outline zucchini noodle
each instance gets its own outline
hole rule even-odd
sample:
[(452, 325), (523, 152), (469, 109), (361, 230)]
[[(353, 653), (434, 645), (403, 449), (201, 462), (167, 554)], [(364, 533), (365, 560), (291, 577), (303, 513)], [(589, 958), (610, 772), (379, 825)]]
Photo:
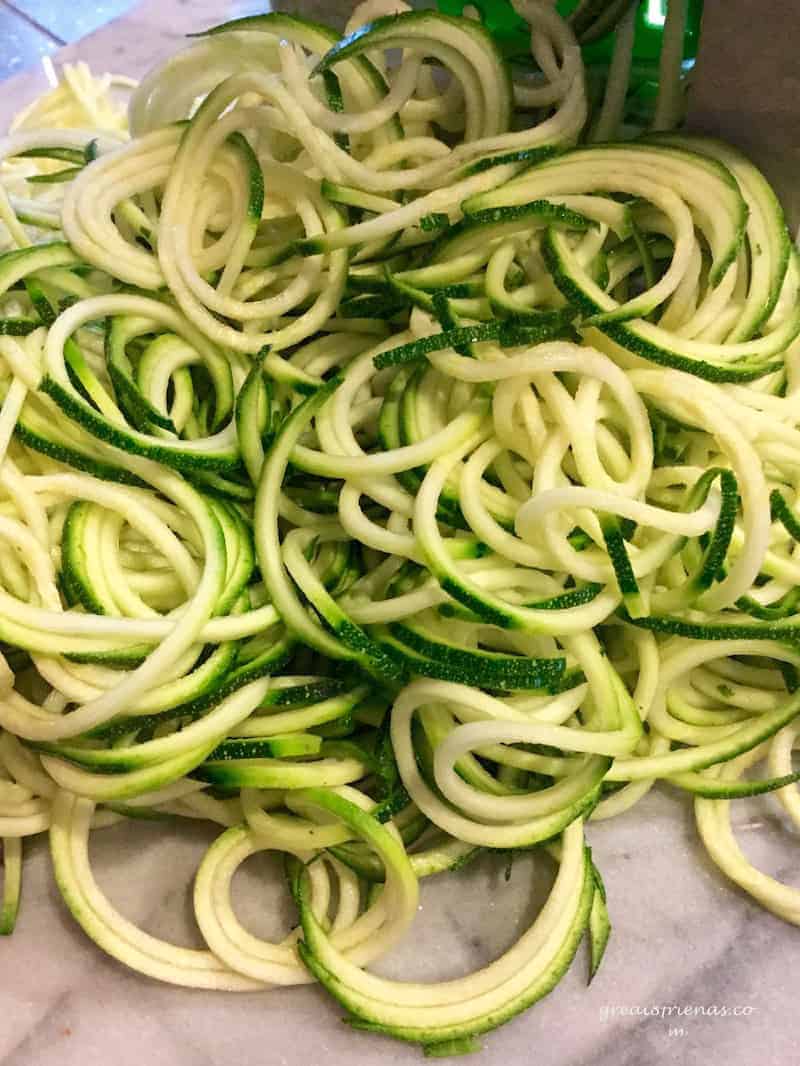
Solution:
[[(594, 977), (611, 930), (602, 880), (586, 844), (592, 821), (623, 815), (660, 782), (693, 796), (699, 837), (719, 869), (776, 915), (800, 925), (798, 892), (751, 866), (732, 836), (730, 801), (771, 792), (800, 825), (793, 752), (798, 742), (800, 646), (800, 268), (776, 197), (758, 170), (732, 147), (680, 132), (685, 2), (670, 0), (652, 129), (631, 124), (628, 103), (636, 4), (584, 2), (564, 21), (550, 0), (516, 0), (530, 28), (531, 69), (512, 68), (478, 20), (412, 10), (401, 0), (368, 0), (353, 12), (345, 35), (278, 12), (207, 29), (136, 85), (77, 64), (19, 116), (0, 145), (0, 842), (3, 864), (0, 934), (12, 932), (21, 900), (23, 839), (48, 831), (57, 884), (76, 921), (112, 957), (154, 979), (199, 988), (249, 992), (318, 981), (346, 1007), (353, 1025), (453, 1055), (553, 990), (587, 933)], [(479, 853), (527, 848), (558, 867), (543, 909), (507, 952), (476, 972), (437, 984), (385, 979), (368, 968), (412, 931), (423, 878), (455, 871)], [(192, 899), (205, 950), (189, 950), (150, 936), (122, 917), (97, 884), (88, 855), (91, 832), (130, 818), (209, 820), (221, 829), (199, 866)], [(299, 923), (279, 944), (252, 935), (233, 912), (230, 883), (243, 861), (262, 851), (281, 852)], [(603, 92), (588, 99), (581, 45), (613, 31), (616, 40)]]

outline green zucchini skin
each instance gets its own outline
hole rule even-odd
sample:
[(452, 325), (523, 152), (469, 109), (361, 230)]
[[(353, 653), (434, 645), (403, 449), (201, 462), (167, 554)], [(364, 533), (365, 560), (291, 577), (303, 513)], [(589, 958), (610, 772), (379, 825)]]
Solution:
[[(48, 831), (58, 889), (78, 923), (111, 957), (152, 978), (188, 987), (249, 992), (317, 980), (343, 1008), (352, 1027), (416, 1045), (431, 1059), (479, 1051), (479, 1038), (550, 994), (587, 940), (588, 982), (599, 980), (618, 907), (592, 857), (593, 821), (622, 814), (657, 785), (690, 795), (702, 843), (722, 872), (781, 918), (800, 925), (798, 892), (754, 870), (732, 838), (729, 801), (770, 793), (800, 825), (793, 752), (800, 729), (800, 418), (797, 414), (800, 262), (774, 191), (748, 158), (710, 137), (642, 130), (649, 105), (623, 84), (635, 14), (628, 0), (580, 0), (568, 20), (544, 8), (535, 18), (535, 76), (524, 76), (480, 22), (427, 10), (377, 15), (345, 35), (289, 13), (254, 14), (207, 30), (143, 81), (130, 102), (131, 137), (77, 128), (80, 108), (121, 128), (106, 85), (83, 71), (43, 103), (75, 118), (75, 129), (33, 129), (39, 106), (7, 138), (0, 212), (0, 835), (3, 868), (0, 935), (12, 933), (21, 902), (22, 838)], [(430, 985), (384, 979), (372, 965), (413, 929), (423, 878), (457, 873), (480, 854), (508, 866), (521, 849), (558, 864), (548, 901), (507, 953), (467, 977)], [(197, 869), (192, 905), (208, 950), (188, 950), (148, 935), (120, 915), (92, 877), (90, 831), (121, 819), (203, 819), (221, 828)], [(230, 902), (235, 870), (258, 851), (281, 852), (299, 924), (280, 945), (243, 929)], [(653, 126), (676, 124), (681, 92), (679, 7), (671, 4)], [(604, 99), (595, 66), (588, 93), (580, 47), (616, 31)]]

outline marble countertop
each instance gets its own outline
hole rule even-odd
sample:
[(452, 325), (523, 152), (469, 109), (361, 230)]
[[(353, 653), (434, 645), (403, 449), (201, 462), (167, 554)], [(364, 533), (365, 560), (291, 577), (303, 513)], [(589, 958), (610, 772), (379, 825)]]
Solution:
[[(546, 1000), (483, 1040), (484, 1051), (472, 1060), (482, 1066), (656, 1066), (697, 1063), (707, 1066), (788, 1066), (800, 1060), (794, 1011), (800, 931), (770, 915), (725, 881), (702, 852), (688, 800), (666, 789), (654, 791), (627, 816), (589, 826), (588, 836), (606, 883), (614, 929), (604, 964), (591, 986), (586, 988), (588, 962), (582, 947), (567, 977)], [(23, 905), (16, 935), (0, 942), (0, 1066), (402, 1066), (423, 1061), (421, 1050), (350, 1030), (341, 1020), (342, 1009), (318, 989), (310, 987), (244, 995), (209, 994), (162, 985), (125, 970), (90, 943), (68, 914), (55, 887), (45, 838), (27, 842)], [(457, 976), (489, 961), (521, 932), (543, 897), (552, 874), (546, 857), (527, 855), (516, 860), (506, 883), (504, 857), (484, 857), (458, 874), (424, 883), (419, 917), (406, 944), (387, 961), (383, 972), (414, 979)], [(187, 946), (200, 946), (190, 913), (189, 888), (193, 871), (214, 835), (213, 827), (126, 823), (93, 835), (93, 863), (100, 884), (121, 911), (148, 931)], [(245, 0), (149, 0), (124, 17), (56, 53), (55, 59), (85, 58), (94, 67), (137, 75), (175, 47), (184, 33), (264, 6)], [(772, 797), (736, 807), (734, 821), (745, 852), (767, 872), (800, 886), (797, 834), (786, 826)], [(289, 928), (292, 911), (277, 873), (277, 863), (258, 857), (248, 862), (235, 883), (237, 911), (254, 932), (273, 937)], [(42, 73), (33, 70), (5, 82), (0, 97), (0, 123), (42, 87)], [(740, 1016), (659, 1017), (642, 1013), (646, 1008), (746, 1007)], [(344, 5), (320, 1), (286, 6), (322, 17)]]

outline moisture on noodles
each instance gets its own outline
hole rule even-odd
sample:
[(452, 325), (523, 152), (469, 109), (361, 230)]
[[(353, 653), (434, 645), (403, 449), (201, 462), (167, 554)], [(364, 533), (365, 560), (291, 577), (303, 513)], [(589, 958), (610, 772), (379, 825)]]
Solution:
[[(583, 2), (566, 22), (548, 0), (514, 0), (531, 29), (531, 62), (510, 67), (479, 22), (368, 0), (339, 34), (285, 14), (247, 18), (202, 34), (138, 85), (67, 66), (59, 83), (21, 115), (0, 145), (0, 822), (4, 862), (3, 933), (12, 931), (19, 903), (23, 839), (48, 830), (57, 885), (78, 922), (105, 951), (145, 975), (186, 986), (243, 991), (319, 980), (346, 1008), (355, 1023), (450, 1055), (551, 991), (588, 931), (594, 974), (610, 931), (602, 880), (586, 845), (592, 821), (624, 814), (659, 780), (692, 795), (702, 843), (723, 872), (781, 918), (800, 924), (800, 892), (752, 868), (732, 836), (729, 800), (771, 791), (800, 825), (792, 753), (800, 727), (800, 271), (777, 199), (753, 164), (724, 143), (682, 135), (684, 3), (670, 1), (655, 104), (647, 117), (628, 92), (636, 4)], [(456, 870), (483, 849), (535, 848), (559, 865), (547, 904), (512, 947), (484, 969), (440, 984), (387, 980), (368, 968), (410, 931), (422, 878)], [(130, 817), (208, 819), (221, 829), (197, 870), (193, 907), (208, 950), (188, 950), (148, 935), (120, 915), (93, 879), (89, 833)], [(229, 891), (237, 867), (260, 850), (282, 851), (301, 924), (282, 944), (254, 937), (235, 917)], [(588, 95), (580, 43), (611, 31), (616, 41), (605, 83)]]

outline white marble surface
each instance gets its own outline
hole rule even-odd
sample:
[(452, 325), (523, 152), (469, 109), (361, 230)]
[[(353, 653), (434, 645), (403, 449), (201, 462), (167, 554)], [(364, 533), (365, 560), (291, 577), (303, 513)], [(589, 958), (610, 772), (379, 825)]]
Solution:
[[(264, 10), (267, 5), (257, 0), (145, 0), (126, 15), (103, 26), (94, 33), (59, 50), (53, 57), (56, 62), (84, 59), (96, 70), (124, 73), (134, 76), (140, 75), (161, 58), (180, 46), (186, 34), (234, 18)], [(41, 67), (35, 67), (2, 83), (0, 95), (0, 128), (4, 128), (15, 111), (47, 85)], [(65, 7), (77, 4), (80, 0), (61, 0)]]
[[(705, 1066), (791, 1066), (800, 1061), (796, 1000), (800, 931), (772, 917), (727, 883), (703, 855), (688, 801), (667, 790), (649, 795), (630, 815), (588, 827), (595, 858), (605, 877), (614, 931), (602, 970), (587, 990), (585, 948), (581, 949), (567, 977), (549, 998), (484, 1040), (484, 1051), (472, 1060), (484, 1066), (656, 1066), (701, 1063)], [(317, 988), (307, 988), (243, 996), (195, 992), (164, 986), (127, 971), (95, 949), (68, 915), (54, 886), (45, 839), (28, 842), (22, 914), (14, 937), (0, 941), (0, 1066), (391, 1066), (423, 1062), (420, 1050), (349, 1030), (341, 1021), (342, 1010)], [(546, 858), (518, 858), (507, 885), (503, 858), (485, 858), (460, 873), (424, 884), (421, 912), (407, 944), (386, 963), (389, 972), (411, 978), (455, 976), (487, 961), (518, 933), (541, 899), (550, 875)], [(187, 945), (198, 944), (188, 901), (192, 872), (214, 830), (195, 826), (175, 831), (158, 824), (126, 824), (95, 834), (93, 856), (99, 881), (122, 912), (151, 932)], [(215, 22), (246, 5), (200, 0), (187, 4), (150, 0), (137, 11), (60, 53), (63, 58), (84, 57), (95, 67), (137, 74), (174, 47), (184, 32)], [(744, 850), (767, 871), (800, 886), (797, 835), (781, 821), (775, 800), (767, 797), (737, 809), (736, 820)], [(240, 913), (254, 931), (271, 936), (289, 928), (291, 909), (274, 865), (254, 858), (239, 875), (235, 897)], [(676, 1021), (632, 1015), (606, 1020), (606, 1009), (714, 1005), (751, 1007), (748, 1017), (697, 1017)], [(0, 123), (39, 87), (36, 73), (12, 79), (0, 94)]]
[[(586, 987), (587, 958), (582, 947), (562, 985), (530, 1011), (485, 1038), (483, 1053), (471, 1061), (489, 1066), (661, 1066), (696, 1063), (706, 1066), (789, 1066), (800, 1059), (795, 1017), (795, 994), (800, 932), (765, 913), (722, 879), (702, 854), (687, 802), (667, 792), (651, 794), (631, 815), (588, 827), (594, 856), (606, 880), (614, 930), (604, 964), (590, 988)], [(422, 1063), (420, 1050), (350, 1030), (341, 1020), (342, 1010), (318, 989), (306, 987), (252, 995), (214, 994), (171, 988), (137, 976), (105, 957), (77, 928), (61, 903), (52, 879), (45, 839), (28, 844), (23, 909), (16, 934), (0, 944), (0, 1058), (2, 1066), (360, 1066)], [(506, 884), (503, 857), (483, 858), (460, 873), (424, 883), (420, 914), (407, 944), (387, 961), (384, 972), (415, 979), (456, 976), (486, 962), (520, 932), (543, 897), (551, 876), (549, 859), (527, 855), (517, 859)], [(200, 946), (188, 903), (192, 870), (214, 834), (212, 827), (194, 826), (175, 832), (156, 824), (126, 824), (94, 834), (93, 859), (100, 883), (121, 911), (148, 931), (187, 946)], [(292, 912), (274, 862), (256, 857), (246, 865), (235, 884), (234, 900), (241, 917), (254, 932), (272, 937), (289, 928)], [(767, 799), (743, 808), (737, 820), (745, 850), (764, 868), (797, 885), (797, 841), (779, 820), (777, 804)], [(707, 1006), (751, 1007), (748, 1017), (670, 1019), (604, 1016), (608, 1007)]]

